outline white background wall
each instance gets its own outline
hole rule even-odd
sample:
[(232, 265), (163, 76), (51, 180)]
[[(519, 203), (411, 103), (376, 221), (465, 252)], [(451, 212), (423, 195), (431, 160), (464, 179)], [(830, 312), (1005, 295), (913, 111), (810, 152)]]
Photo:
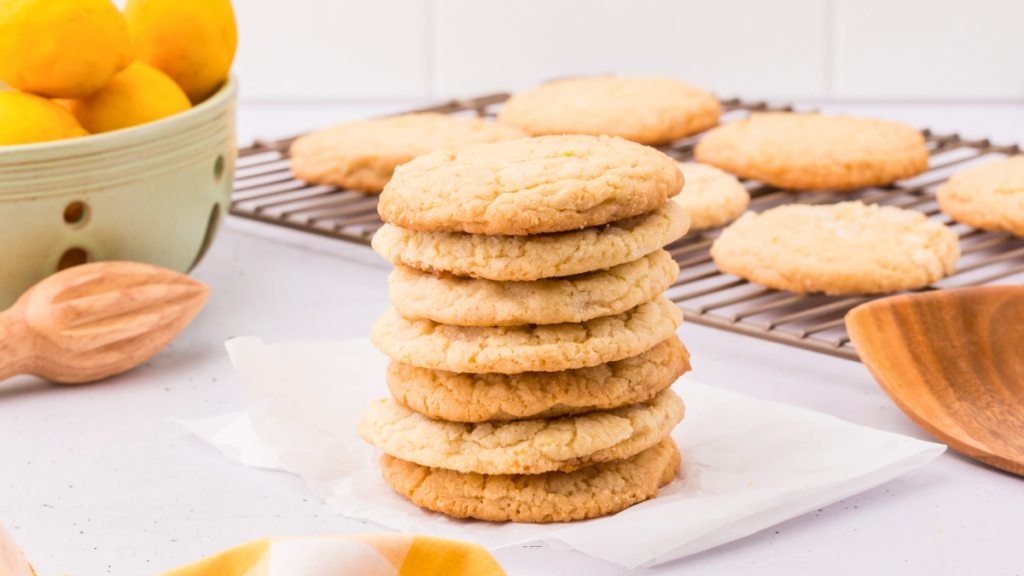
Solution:
[(1003, 101), (1024, 99), (1024, 0), (336, 0), (234, 0), (241, 35), (235, 70), (242, 80), (243, 102), (350, 102), (436, 99), (526, 88), (546, 79), (567, 75), (604, 73), (674, 76), (707, 88), (722, 96), (806, 100), (932, 101)]

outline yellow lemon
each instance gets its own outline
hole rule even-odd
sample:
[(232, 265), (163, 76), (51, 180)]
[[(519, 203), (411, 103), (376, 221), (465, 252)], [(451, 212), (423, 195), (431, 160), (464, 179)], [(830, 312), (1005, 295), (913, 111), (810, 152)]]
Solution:
[(87, 96), (107, 84), (114, 75), (128, 66), (134, 57), (131, 37), (124, 17), (110, 0), (0, 0), (0, 80), (14, 88), (54, 98), (77, 98)]
[(82, 126), (93, 133), (98, 133), (121, 129), (150, 122), (188, 110), (191, 105), (186, 95), (178, 85), (165, 74), (148, 65), (134, 61), (128, 68), (114, 76), (110, 83), (95, 93), (85, 98), (64, 101), (67, 107)]
[(163, 71), (179, 84), (194, 105), (208, 98), (227, 78), (237, 46), (237, 32), (233, 9), (229, 0), (129, 0), (125, 6), (125, 14), (137, 52), (137, 59)]
[(0, 146), (43, 142), (84, 136), (88, 134), (70, 112), (50, 100), (36, 95), (20, 92), (0, 92)]

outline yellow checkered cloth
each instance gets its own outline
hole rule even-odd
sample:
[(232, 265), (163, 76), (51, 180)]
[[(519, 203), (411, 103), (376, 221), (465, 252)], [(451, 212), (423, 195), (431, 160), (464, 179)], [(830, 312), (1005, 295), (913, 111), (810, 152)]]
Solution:
[[(359, 534), (343, 536), (306, 537), (276, 537), (257, 540), (235, 547), (185, 566), (166, 572), (162, 576), (505, 576), (504, 572), (493, 557), (481, 546), (447, 539), (405, 534)], [(0, 523), (0, 576), (35, 576), (34, 572), (4, 527)]]
[(31, 567), (2, 523), (0, 523), (0, 576), (34, 576), (35, 574)]
[(504, 576), (504, 572), (492, 556), (481, 546), (452, 540), (417, 535), (395, 534), (359, 534), (343, 536), (313, 537), (279, 537), (256, 540), (165, 573), (160, 576)]

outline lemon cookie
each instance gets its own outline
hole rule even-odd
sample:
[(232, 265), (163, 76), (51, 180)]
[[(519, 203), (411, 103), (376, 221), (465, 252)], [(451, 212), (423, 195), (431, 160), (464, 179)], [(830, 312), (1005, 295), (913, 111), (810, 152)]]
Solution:
[(672, 199), (690, 215), (690, 229), (699, 230), (720, 226), (732, 220), (744, 212), (750, 201), (750, 194), (738, 179), (713, 166), (696, 163), (677, 163), (684, 175), (686, 183), (681, 193)]
[(641, 214), (660, 207), (683, 187), (683, 176), (672, 160), (660, 151), (618, 138), (571, 135), (524, 139), (441, 150), (421, 156), (399, 168), (381, 196), (378, 210), (383, 220), (399, 227), (422, 231), (452, 231), (482, 234), (521, 235), (575, 230)]
[(465, 327), (438, 323), (428, 320), (411, 320), (400, 317), (392, 307), (372, 327), (370, 340), (377, 348), (394, 360), (420, 367), (454, 372), (518, 374), (524, 372), (552, 372), (594, 366), (641, 354), (672, 335), (682, 322), (681, 310), (660, 294), (654, 299), (621, 314), (596, 318), (582, 323), (571, 323), (501, 327)]
[(923, 213), (889, 206), (867, 205), (860, 202), (844, 202), (833, 205), (784, 205), (759, 214), (747, 213), (723, 231), (711, 248), (711, 255), (721, 271), (739, 276), (761, 285), (782, 290), (836, 294), (878, 293), (923, 287), (953, 272), (960, 254), (957, 235), (944, 225), (928, 220)]
[(389, 485), (418, 506), (459, 518), (473, 518), (489, 521), (508, 521), (530, 523), (565, 522), (609, 515), (656, 496), (660, 488), (674, 480), (681, 464), (681, 457), (672, 439), (668, 437), (659, 443), (629, 458), (587, 466), (571, 472), (553, 472), (531, 475), (485, 475), (426, 467), (384, 454), (380, 460), (383, 476)]
[(675, 334), (641, 355), (592, 367), (560, 372), (528, 372), (514, 375), (496, 374), (469, 374), (419, 368), (396, 361), (390, 363), (387, 375), (387, 383), (393, 398), (418, 412), (433, 418), (461, 422), (503, 421), (531, 418), (549, 418), (615, 408), (648, 400), (669, 386), (690, 369), (688, 352)]
[(391, 178), (396, 167), (416, 157), (439, 149), (462, 145), (522, 138), (526, 135), (520, 130), (513, 127), (498, 125), (479, 119), (465, 119), (437, 113), (419, 113), (386, 118), (353, 122), (320, 130), (299, 138), (291, 146), (291, 170), (297, 178), (315, 184), (334, 185), (360, 191), (379, 193)]
[(1024, 156), (1015, 156), (1004, 160), (971, 168), (956, 174), (937, 191), (937, 199), (941, 210), (953, 217), (956, 221), (985, 230), (1009, 232), (1018, 236), (1024, 236)]
[(621, 408), (553, 419), (535, 419), (506, 422), (460, 423), (432, 419), (415, 412), (392, 399), (372, 400), (357, 428), (362, 439), (394, 457), (425, 466), (485, 474), (536, 474), (558, 470), (569, 471), (588, 465), (632, 456), (661, 442), (683, 418), (685, 409), (682, 401), (669, 389), (661, 392), (650, 400)]
[(922, 134), (914, 128), (898, 123), (874, 119), (781, 112), (753, 113), (748, 119), (728, 123), (712, 131), (696, 146), (695, 155), (699, 162), (710, 164), (743, 178), (751, 178), (780, 188), (802, 190), (846, 190), (886, 184), (921, 173), (927, 169), (929, 156)]
[(666, 250), (657, 250), (639, 259), (604, 270), (577, 275), (529, 281), (508, 282), (448, 276), (444, 278), (399, 265), (389, 276), (390, 299), (397, 312), (406, 319), (428, 319), (439, 323), (466, 326), (511, 326), (529, 324), (554, 324), (568, 322), (582, 322), (597, 317), (619, 314), (655, 297), (669, 287), (679, 273), (678, 266)]
[(501, 281), (529, 281), (544, 278), (567, 276), (605, 269), (636, 260), (682, 237), (688, 229), (689, 217), (681, 207), (672, 202), (649, 213), (578, 231), (526, 236), (493, 236), (455, 232), (421, 232), (385, 225), (373, 236), (372, 245), (375, 251), (396, 266), (401, 265), (441, 275), (447, 274)]
[(619, 136), (642, 144), (659, 145), (705, 130), (717, 124), (722, 111), (717, 99), (705, 91), (674, 79), (633, 77), (599, 77), (572, 79), (549, 83), (516, 95), (509, 99), (497, 118), (499, 123), (519, 127), (533, 135), (556, 134), (582, 134)]

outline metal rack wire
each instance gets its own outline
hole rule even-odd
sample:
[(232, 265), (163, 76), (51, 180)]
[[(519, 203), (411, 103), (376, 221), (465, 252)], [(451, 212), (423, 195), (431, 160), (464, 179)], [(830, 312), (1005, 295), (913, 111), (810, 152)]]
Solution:
[[(271, 142), (258, 140), (251, 146), (239, 150), (230, 213), (242, 217), (366, 245), (370, 244), (374, 232), (384, 224), (377, 214), (377, 196), (342, 189), (332, 186), (311, 185), (294, 178), (289, 169), (289, 147), (296, 137)], [(508, 94), (500, 93), (467, 100), (454, 100), (444, 104), (414, 111), (452, 114), (493, 115), (492, 107), (508, 99)]]
[[(721, 228), (692, 233), (667, 248), (680, 265), (680, 275), (666, 295), (681, 307), (688, 321), (853, 360), (859, 359), (845, 331), (844, 316), (852, 307), (885, 295), (835, 297), (818, 294), (798, 294), (765, 288), (719, 271), (708, 253)], [(785, 191), (753, 181), (744, 182), (752, 197), (750, 209), (758, 212), (785, 203), (821, 204), (855, 199), (922, 211), (933, 219), (950, 224), (960, 237), (962, 256), (956, 273), (922, 290), (946, 289), (1006, 281), (1024, 273), (1024, 239), (1009, 234), (986, 232), (957, 223), (938, 211), (934, 191), (953, 173), (973, 164), (991, 161), (1019, 153), (1017, 145), (997, 146), (986, 140), (965, 140), (955, 134), (938, 135), (924, 130), (931, 157), (928, 172), (891, 185), (841, 193)], [(382, 223), (376, 211), (377, 196), (300, 182), (289, 171), (288, 149), (294, 138), (270, 142), (257, 141), (253, 146), (240, 150), (230, 211), (233, 215), (367, 245)], [(496, 94), (468, 100), (457, 100), (422, 111), (489, 116), (509, 95)], [(723, 101), (723, 123), (741, 118), (753, 111), (787, 110), (791, 107), (773, 107), (763, 102), (751, 103), (735, 99)], [(666, 154), (683, 161), (691, 159), (700, 134), (661, 148)]]

